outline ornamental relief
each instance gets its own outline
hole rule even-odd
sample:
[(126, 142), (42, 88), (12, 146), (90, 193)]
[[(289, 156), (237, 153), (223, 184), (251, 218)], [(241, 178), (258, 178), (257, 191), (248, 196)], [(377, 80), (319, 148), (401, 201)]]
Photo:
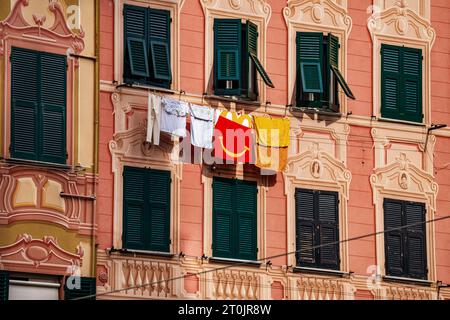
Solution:
[(204, 11), (208, 10), (226, 12), (233, 13), (237, 12), (242, 15), (263, 17), (267, 24), (269, 20), (272, 12), (270, 5), (264, 0), (199, 0), (202, 6)]

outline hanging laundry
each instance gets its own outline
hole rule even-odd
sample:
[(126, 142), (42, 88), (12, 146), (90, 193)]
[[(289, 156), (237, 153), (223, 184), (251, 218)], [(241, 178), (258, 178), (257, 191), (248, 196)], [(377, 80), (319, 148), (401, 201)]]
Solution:
[(179, 137), (186, 137), (186, 120), (189, 110), (187, 102), (172, 99), (170, 98), (162, 98), (161, 124), (161, 131), (163, 131)]
[(147, 134), (146, 141), (150, 143), (153, 142), (154, 145), (159, 145), (160, 137), (161, 115), (161, 97), (158, 96), (151, 93), (149, 93), (148, 98), (148, 107), (147, 130)]
[(190, 126), (191, 130), (191, 144), (197, 147), (201, 148), (212, 149), (213, 147), (212, 143), (214, 130), (215, 110), (209, 107), (194, 105), (191, 104), (190, 108), (191, 122)]
[(262, 169), (277, 171), (283, 171), (287, 163), (288, 151), (288, 147), (290, 143), (289, 135), (290, 125), (290, 120), (286, 118), (278, 118), (274, 119), (267, 117), (254, 117), (257, 144), (256, 145), (256, 165)]
[(251, 163), (253, 160), (253, 152), (252, 148), (253, 144), (252, 125), (252, 118), (250, 115), (240, 114), (233, 112), (223, 111), (219, 116), (215, 126), (214, 149), (215, 157), (221, 159), (235, 163)]

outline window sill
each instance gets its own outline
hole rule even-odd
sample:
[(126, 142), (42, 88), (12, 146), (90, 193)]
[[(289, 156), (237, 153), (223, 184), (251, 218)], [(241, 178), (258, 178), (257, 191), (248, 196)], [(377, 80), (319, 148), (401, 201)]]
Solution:
[(403, 120), (378, 117), (377, 120), (381, 122), (385, 122), (396, 123), (400, 124), (411, 125), (419, 127), (426, 127), (426, 124), (422, 123), (415, 122)]
[(0, 161), (4, 163), (18, 165), (26, 165), (34, 167), (44, 167), (48, 168), (66, 170), (70, 170), (71, 166), (63, 164), (57, 164), (53, 163), (45, 162), (30, 160), (19, 159), (11, 158), (7, 159), (3, 157)]
[(339, 112), (330, 111), (324, 110), (320, 108), (299, 107), (298, 107), (293, 107), (293, 111), (295, 112), (299, 112), (306, 113), (323, 115), (327, 116), (338, 117), (342, 117), (342, 114)]
[(111, 253), (115, 253), (117, 252), (121, 254), (127, 254), (131, 255), (142, 254), (142, 255), (159, 257), (168, 258), (172, 258), (176, 255), (175, 254), (167, 252), (151, 251), (143, 250), (125, 249), (127, 248), (118, 249), (112, 248), (107, 251), (111, 254)]
[(169, 94), (178, 94), (179, 92), (175, 90), (159, 87), (148, 85), (144, 85), (128, 83), (124, 83), (116, 85), (116, 89), (126, 88), (131, 89), (137, 89), (142, 90), (151, 91)]
[(398, 283), (416, 285), (420, 285), (430, 287), (433, 283), (432, 281), (426, 280), (417, 279), (411, 278), (398, 277), (392, 276), (384, 276), (382, 277), (383, 281), (388, 282)]
[(227, 264), (234, 265), (234, 264), (242, 266), (259, 267), (260, 267), (262, 263), (258, 261), (246, 260), (235, 259), (229, 258), (212, 257), (208, 260), (209, 262)]
[(241, 104), (243, 104), (257, 107), (261, 106), (261, 103), (259, 101), (255, 101), (242, 99), (229, 97), (225, 96), (209, 95), (205, 95), (204, 98), (207, 99), (212, 100), (216, 100), (234, 103)]
[(327, 269), (314, 268), (304, 267), (299, 267), (297, 266), (293, 268), (293, 273), (305, 273), (316, 274), (332, 276), (336, 277), (347, 278), (352, 274), (350, 273), (337, 270)]

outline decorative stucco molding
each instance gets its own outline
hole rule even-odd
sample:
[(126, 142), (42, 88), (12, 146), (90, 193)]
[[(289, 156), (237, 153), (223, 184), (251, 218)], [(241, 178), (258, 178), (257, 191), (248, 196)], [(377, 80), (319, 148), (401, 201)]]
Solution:
[(32, 235), (23, 234), (18, 236), (17, 240), (11, 245), (0, 247), (0, 268), (18, 272), (27, 272), (57, 275), (70, 275), (75, 270), (81, 267), (84, 254), (84, 250), (80, 244), (76, 249), (76, 253), (71, 253), (61, 248), (57, 242), (56, 238), (50, 236), (46, 236), (41, 239), (33, 239)]
[[(339, 68), (344, 77), (346, 76), (347, 62), (347, 47), (348, 38), (352, 28), (352, 20), (347, 11), (347, 5), (346, 1), (321, 0), (289, 0), (283, 11), (283, 14), (288, 30), (288, 100), (293, 106), (295, 103), (296, 67), (296, 33), (301, 31), (306, 32), (315, 32), (332, 33), (339, 38), (340, 45), (339, 62)], [(339, 97), (341, 113), (344, 114), (347, 112), (347, 100), (344, 93), (340, 92)]]
[(251, 16), (264, 19), (266, 24), (267, 24), (270, 19), (272, 11), (270, 5), (264, 0), (200, 0), (202, 7), (205, 12), (221, 14), (219, 13), (229, 13), (233, 15), (237, 13), (243, 16)]
[[(435, 41), (436, 33), (429, 19), (419, 15), (409, 7), (407, 1), (402, 0), (392, 3), (391, 6), (378, 6), (372, 15), (368, 20), (367, 26), (370, 33), (373, 45), (373, 115), (381, 118), (381, 56), (380, 52), (382, 44), (390, 44), (400, 46), (406, 46), (421, 49), (423, 56), (423, 95), (422, 100), (424, 118), (423, 121), (426, 125), (431, 123), (431, 97), (430, 93), (431, 85), (431, 50)], [(430, 1), (423, 1), (422, 7), (429, 7), (423, 12), (429, 12)]]

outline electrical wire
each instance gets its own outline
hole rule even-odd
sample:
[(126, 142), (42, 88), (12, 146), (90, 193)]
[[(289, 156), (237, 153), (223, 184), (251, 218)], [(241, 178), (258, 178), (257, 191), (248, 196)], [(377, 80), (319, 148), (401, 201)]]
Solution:
[[(382, 234), (405, 229), (420, 225), (426, 224), (443, 220), (449, 219), (450, 215), (446, 215), (441, 217), (423, 221), (413, 223), (398, 227), (367, 234), (346, 239), (327, 243), (297, 250), (258, 259), (254, 262), (260, 262), (269, 261), (273, 259), (300, 253), (300, 252), (313, 250), (329, 246), (334, 246), (342, 243), (346, 243), (357, 240), (380, 235)], [(231, 264), (207, 270), (200, 271), (192, 274), (179, 276), (157, 281), (134, 286), (130, 287), (113, 290), (106, 292), (89, 295), (82, 297), (72, 299), (75, 300), (82, 300), (116, 293), (129, 290), (137, 289), (149, 286), (157, 285), (164, 282), (168, 282), (183, 279), (192, 276), (197, 276), (208, 273), (224, 270), (231, 268), (249, 264), (244, 261), (236, 261)]]

